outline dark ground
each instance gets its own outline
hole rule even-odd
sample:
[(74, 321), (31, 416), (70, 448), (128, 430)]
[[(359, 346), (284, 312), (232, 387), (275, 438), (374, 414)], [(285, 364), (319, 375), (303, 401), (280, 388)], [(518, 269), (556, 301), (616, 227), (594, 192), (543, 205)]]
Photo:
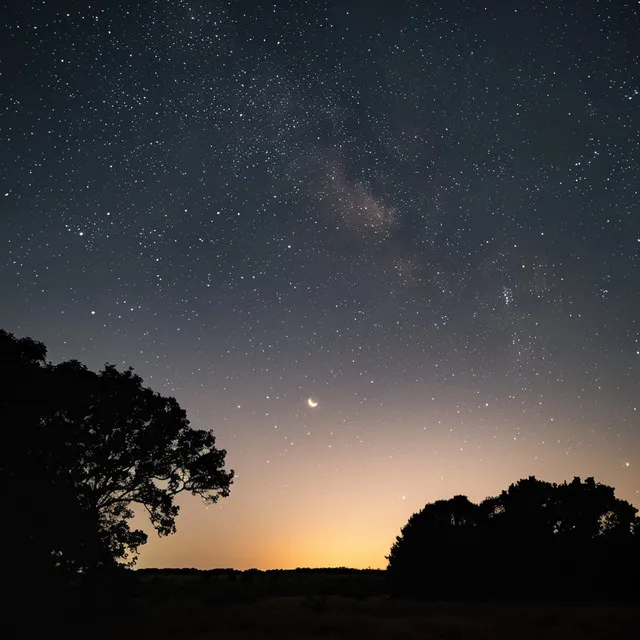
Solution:
[(195, 602), (174, 602), (168, 605), (156, 605), (136, 619), (102, 627), (94, 638), (163, 638), (203, 639), (208, 638), (258, 639), (267, 638), (379, 638), (441, 640), (484, 639), (488, 640), (545, 638), (549, 640), (638, 638), (640, 618), (637, 610), (627, 606), (602, 606), (530, 604), (464, 603), (426, 603), (392, 600), (384, 596), (358, 600), (337, 596), (325, 598), (277, 597), (264, 599), (251, 603), (241, 603), (213, 606)]
[[(630, 639), (640, 638), (640, 608), (637, 603), (574, 602), (570, 603), (534, 602), (455, 602), (396, 599), (388, 596), (384, 571), (321, 570), (225, 572), (217, 570), (212, 572), (176, 571), (139, 571), (126, 588), (120, 587), (99, 598), (95, 607), (77, 606), (71, 611), (58, 610), (58, 617), (67, 629), (66, 638), (75, 637), (103, 639), (172, 639), (197, 640), (227, 638), (231, 639), (378, 638), (437, 640), (507, 640)], [(41, 617), (39, 637), (50, 637), (52, 629)], [(36, 637), (24, 627), (18, 637)]]

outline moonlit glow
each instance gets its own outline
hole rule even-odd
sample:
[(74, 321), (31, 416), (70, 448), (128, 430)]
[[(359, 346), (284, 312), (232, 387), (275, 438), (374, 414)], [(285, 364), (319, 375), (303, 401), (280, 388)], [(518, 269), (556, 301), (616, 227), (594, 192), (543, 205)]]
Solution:
[(313, 400), (310, 396), (307, 400), (307, 403), (310, 408), (314, 408), (318, 406), (318, 402)]

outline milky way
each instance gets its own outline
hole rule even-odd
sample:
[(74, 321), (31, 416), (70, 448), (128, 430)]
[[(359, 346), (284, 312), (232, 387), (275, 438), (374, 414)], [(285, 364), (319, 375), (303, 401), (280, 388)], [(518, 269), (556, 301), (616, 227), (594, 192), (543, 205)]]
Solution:
[(385, 566), (384, 556), (409, 515), (431, 500), (461, 493), (478, 500), (529, 474), (553, 481), (589, 476), (617, 487), (617, 495), (640, 505), (640, 60), (638, 4), (629, 2), (382, 2), (364, 1), (263, 2), (198, 0), (8, 3), (1, 27), (0, 328), (44, 341), (54, 362), (74, 357), (97, 369), (106, 361), (135, 368), (150, 387), (178, 398), (196, 428), (213, 428), (238, 476), (231, 497), (212, 509), (185, 498), (176, 537), (150, 541), (141, 556), (141, 566)]

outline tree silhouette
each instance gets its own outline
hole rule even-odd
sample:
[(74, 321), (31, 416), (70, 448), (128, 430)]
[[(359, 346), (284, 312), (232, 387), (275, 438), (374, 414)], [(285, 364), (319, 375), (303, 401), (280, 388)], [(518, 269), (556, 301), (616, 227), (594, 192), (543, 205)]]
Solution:
[[(411, 517), (392, 547), (388, 557), (390, 572), (394, 580), (397, 591), (405, 593), (416, 593), (424, 595), (451, 594), (455, 584), (459, 584), (459, 575), (463, 565), (468, 563), (468, 555), (464, 548), (477, 542), (480, 508), (462, 495), (458, 495), (448, 500), (439, 500), (431, 504), (427, 504), (423, 510)], [(432, 579), (432, 575), (440, 575), (437, 582)]]
[(109, 363), (97, 374), (75, 360), (55, 365), (46, 362), (46, 346), (30, 339), (19, 339), (0, 329), (0, 412), (7, 446), (3, 448), (0, 469), (4, 494), (9, 496), (17, 517), (16, 529), (10, 534), (25, 552), (26, 561), (35, 566), (85, 571), (120, 560), (133, 564), (139, 547), (147, 541), (146, 533), (129, 527), (136, 503), (144, 509), (159, 535), (173, 534), (179, 509), (173, 498), (186, 491), (210, 504), (229, 495), (234, 471), (224, 471), (225, 451), (216, 447), (213, 432), (191, 429), (186, 414), (174, 398), (164, 397), (143, 386), (142, 379), (131, 370), (119, 371)]
[(494, 535), (500, 535), (506, 539), (530, 540), (536, 543), (555, 541), (578, 543), (600, 540), (623, 540), (631, 537), (637, 510), (628, 503), (615, 497), (615, 491), (612, 487), (598, 483), (591, 477), (582, 482), (578, 476), (569, 483), (565, 482), (559, 485), (538, 480), (533, 476), (513, 484), (497, 498), (488, 499), (499, 511), (494, 519)]
[(540, 596), (567, 597), (571, 594), (606, 595), (610, 593), (626, 593), (626, 572), (640, 568), (640, 559), (637, 552), (640, 535), (640, 524), (635, 507), (615, 497), (614, 489), (589, 478), (583, 483), (579, 477), (559, 485), (529, 477), (513, 484), (498, 496), (488, 498), (477, 506), (462, 495), (428, 504), (419, 512), (411, 516), (393, 545), (388, 558), (388, 571), (394, 593), (435, 597), (520, 596)]

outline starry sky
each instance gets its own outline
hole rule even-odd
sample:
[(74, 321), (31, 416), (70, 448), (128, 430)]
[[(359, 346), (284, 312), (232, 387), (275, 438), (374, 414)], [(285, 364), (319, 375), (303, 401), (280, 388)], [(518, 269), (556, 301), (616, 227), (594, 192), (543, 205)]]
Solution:
[(150, 537), (138, 566), (268, 568), (311, 566), (381, 567), (399, 529), (424, 503), (462, 493), (477, 501), (530, 474), (555, 483), (579, 475), (615, 486), (618, 497), (640, 504), (640, 7), (622, 0), (527, 1), (223, 0), (16, 0), (2, 3), (0, 91), (0, 328), (46, 342), (52, 362), (75, 357), (97, 370), (106, 362), (133, 367), (154, 390), (177, 397), (195, 428), (212, 428), (237, 474), (231, 497), (210, 508), (184, 497), (175, 537)]

